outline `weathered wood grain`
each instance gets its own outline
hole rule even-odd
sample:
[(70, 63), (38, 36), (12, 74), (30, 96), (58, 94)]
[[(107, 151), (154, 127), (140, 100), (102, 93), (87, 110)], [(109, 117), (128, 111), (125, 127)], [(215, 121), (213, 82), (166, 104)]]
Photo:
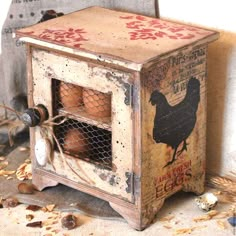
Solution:
[[(29, 69), (30, 105), (42, 104), (46, 106), (51, 117), (55, 114), (69, 114), (70, 119), (78, 120), (111, 132), (112, 136), (112, 165), (110, 169), (100, 168), (97, 163), (85, 161), (81, 156), (77, 158), (65, 152), (62, 156), (59, 149), (53, 148), (51, 161), (45, 166), (39, 166), (32, 154), (34, 183), (41, 189), (59, 182), (108, 201), (113, 208), (127, 220), (130, 225), (136, 229), (141, 230), (149, 225), (163, 204), (166, 198), (181, 190), (194, 192), (200, 195), (204, 190), (206, 130), (206, 72), (207, 44), (216, 38), (218, 33), (162, 21), (155, 21), (151, 18), (97, 8), (91, 8), (84, 11), (69, 15), (63, 18), (37, 26), (19, 32), (32, 48), (28, 56)], [(111, 106), (112, 114), (110, 118), (95, 118), (82, 109), (67, 108), (56, 110), (54, 104), (56, 98), (52, 80), (61, 81), (85, 88), (92, 89), (107, 94), (111, 94)], [(85, 23), (90, 31), (90, 40), (82, 40), (84, 48), (71, 45), (72, 41), (60, 42), (44, 39), (40, 36), (44, 29), (59, 23), (62, 27), (75, 26), (75, 17), (84, 24), (83, 17), (87, 17), (95, 10), (97, 15), (93, 20), (99, 19), (101, 12), (113, 22), (120, 30), (116, 32), (116, 36), (109, 39), (107, 30), (112, 34), (111, 27), (105, 29), (103, 23), (99, 29), (103, 32), (96, 40), (97, 32), (92, 32), (93, 24)], [(31, 128), (31, 146), (33, 150), (36, 141), (42, 138), (42, 127)], [(151, 22), (158, 28), (164, 29), (161, 34), (155, 32), (154, 36), (146, 33), (155, 31), (145, 31), (142, 27)], [(127, 21), (122, 23), (117, 18), (124, 20), (136, 19), (141, 25)], [(49, 138), (53, 144), (53, 134), (49, 132)], [(144, 35), (135, 34), (141, 30)], [(123, 28), (130, 23), (132, 27)], [(30, 29), (37, 33), (29, 33)]]

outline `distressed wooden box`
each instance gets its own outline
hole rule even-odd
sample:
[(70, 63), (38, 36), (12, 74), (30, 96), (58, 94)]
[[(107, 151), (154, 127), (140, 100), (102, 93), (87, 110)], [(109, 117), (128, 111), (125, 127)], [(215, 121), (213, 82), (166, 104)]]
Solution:
[[(46, 108), (51, 122), (39, 124), (31, 128), (31, 141), (33, 168), (33, 183), (40, 189), (62, 183), (105, 200), (136, 229), (141, 230), (150, 224), (167, 197), (182, 189), (200, 194), (204, 191), (206, 131), (206, 72), (207, 44), (219, 37), (216, 32), (148, 17), (96, 7), (86, 9), (17, 31), (17, 36), (27, 43), (28, 55), (28, 87), (30, 108), (41, 104)], [(102, 104), (88, 108), (90, 97), (94, 104), (96, 99), (106, 101)], [(84, 96), (89, 90), (96, 93), (88, 97)], [(99, 106), (105, 109), (96, 114)], [(52, 122), (52, 117), (60, 117)], [(64, 115), (68, 120), (63, 120)]]

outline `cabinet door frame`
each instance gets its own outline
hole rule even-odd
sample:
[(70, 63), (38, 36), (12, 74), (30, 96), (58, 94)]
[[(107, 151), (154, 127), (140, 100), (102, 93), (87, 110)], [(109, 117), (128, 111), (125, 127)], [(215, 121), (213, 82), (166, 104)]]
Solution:
[[(53, 150), (53, 162), (56, 172), (50, 163), (43, 167), (39, 166), (34, 160), (34, 168), (39, 168), (66, 178), (70, 180), (90, 187), (99, 189), (109, 194), (130, 202), (134, 202), (133, 191), (133, 179), (129, 179), (133, 172), (134, 158), (134, 121), (133, 116), (132, 101), (133, 77), (132, 73), (124, 72), (119, 70), (97, 65), (59, 54), (40, 49), (32, 49), (32, 63), (33, 89), (32, 94), (34, 105), (41, 104), (45, 105), (49, 112), (50, 117), (53, 113), (52, 88), (52, 79), (55, 79), (92, 89), (105, 93), (112, 93), (112, 116), (111, 120), (112, 144), (112, 170), (101, 169), (90, 163), (79, 159), (72, 158), (68, 156), (67, 160), (83, 178), (89, 181), (84, 181), (74, 174), (60, 156), (59, 152)], [(41, 126), (35, 128), (35, 140), (42, 138), (41, 133)], [(51, 141), (54, 139), (50, 137)]]

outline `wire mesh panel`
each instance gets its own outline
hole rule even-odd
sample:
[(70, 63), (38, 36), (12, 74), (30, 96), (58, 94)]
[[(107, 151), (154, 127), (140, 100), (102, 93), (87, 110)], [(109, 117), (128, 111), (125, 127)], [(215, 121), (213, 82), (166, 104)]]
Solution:
[(112, 137), (111, 132), (85, 123), (79, 122), (75, 120), (70, 119), (65, 122), (59, 126), (55, 127), (55, 134), (64, 152), (65, 153), (70, 155), (93, 163), (99, 166), (106, 168), (111, 169), (112, 163), (112, 156), (111, 139)]
[(54, 88), (54, 96), (55, 108), (58, 109), (62, 108), (68, 110), (75, 112), (81, 111), (85, 111), (86, 113), (95, 117), (111, 117), (111, 95), (83, 87), (69, 83), (61, 82), (55, 79), (53, 80)]
[(104, 168), (111, 169), (112, 165), (112, 146), (111, 148), (112, 138), (111, 131), (107, 130), (107, 125), (99, 123), (99, 127), (94, 125), (87, 115), (95, 119), (102, 119), (102, 117), (111, 117), (111, 95), (85, 88), (69, 83), (67, 83), (53, 79), (54, 109), (54, 115), (59, 114), (61, 110), (67, 110), (73, 117), (73, 112), (74, 112), (83, 116), (79, 116), (80, 120), (74, 119), (70, 119), (58, 126), (54, 127), (54, 132), (64, 152), (65, 153), (76, 158), (79, 158)]

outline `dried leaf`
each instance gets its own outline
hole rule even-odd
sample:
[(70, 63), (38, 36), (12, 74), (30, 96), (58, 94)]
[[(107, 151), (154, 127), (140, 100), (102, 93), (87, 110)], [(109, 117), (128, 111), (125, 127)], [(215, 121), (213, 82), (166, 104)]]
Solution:
[(191, 234), (195, 227), (191, 227), (193, 228), (187, 228), (177, 229), (175, 232), (175, 234), (179, 235), (180, 234)]
[(16, 172), (16, 175), (19, 180), (23, 180), (32, 179), (32, 169), (31, 164), (27, 163), (22, 163), (24, 164), (21, 164), (18, 168)]
[(26, 210), (37, 211), (40, 209), (41, 209), (41, 207), (36, 205), (29, 205), (26, 209)]
[(6, 176), (11, 175), (15, 173), (15, 171), (4, 170), (0, 170), (0, 176), (3, 176), (8, 177)]
[(46, 226), (51, 226), (53, 224), (53, 220), (45, 220), (43, 223), (44, 228)]
[(43, 223), (44, 226), (50, 226), (54, 224), (57, 224), (58, 222), (59, 221), (55, 221), (53, 218), (53, 220), (51, 219), (49, 220), (45, 220)]
[(14, 177), (11, 176), (7, 177), (7, 180), (12, 180), (13, 178)]
[(57, 220), (59, 216), (51, 216), (47, 218), (49, 219), (47, 220)]
[(211, 219), (212, 217), (211, 216), (206, 214), (207, 215), (205, 215), (198, 217), (197, 217), (193, 219), (195, 222), (206, 221)]
[(26, 217), (27, 220), (30, 221), (34, 218), (34, 215), (31, 214), (27, 214)]
[(35, 222), (29, 223), (25, 226), (28, 227), (35, 227), (36, 228), (37, 227), (42, 228), (42, 221), (37, 221)]
[(215, 219), (222, 219), (227, 217), (231, 214), (228, 212), (222, 212), (220, 213), (213, 218)]
[(49, 204), (51, 205), (47, 205), (46, 208), (48, 212), (52, 212), (56, 205), (54, 204)]
[(224, 229), (226, 229), (226, 225), (225, 222), (219, 220), (218, 219), (217, 224), (219, 227), (219, 228)]
[(219, 213), (217, 210), (212, 210), (208, 212), (207, 215), (209, 215), (211, 218), (215, 216)]

